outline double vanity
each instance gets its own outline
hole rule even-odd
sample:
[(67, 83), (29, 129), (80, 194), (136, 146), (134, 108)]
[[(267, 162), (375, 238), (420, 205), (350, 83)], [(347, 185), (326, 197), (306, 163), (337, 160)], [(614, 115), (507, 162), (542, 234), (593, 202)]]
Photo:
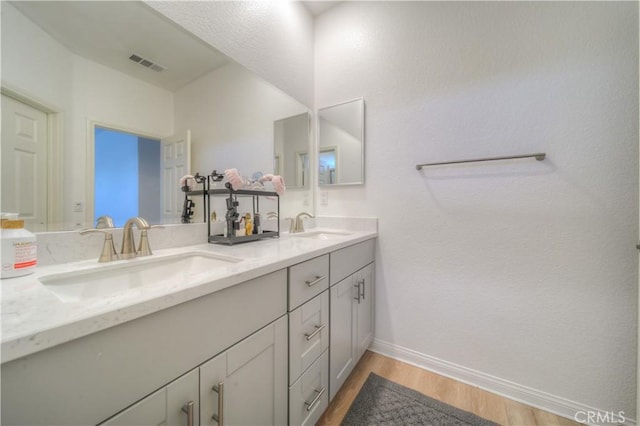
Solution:
[(373, 338), (374, 249), (377, 233), (374, 219), (372, 225), (350, 229), (315, 229), (299, 234), (284, 234), (281, 238), (231, 246), (204, 244), (158, 250), (151, 256), (99, 265), (95, 260), (44, 266), (31, 276), (2, 282), (2, 424), (45, 425), (60, 424), (147, 425), (315, 424)]

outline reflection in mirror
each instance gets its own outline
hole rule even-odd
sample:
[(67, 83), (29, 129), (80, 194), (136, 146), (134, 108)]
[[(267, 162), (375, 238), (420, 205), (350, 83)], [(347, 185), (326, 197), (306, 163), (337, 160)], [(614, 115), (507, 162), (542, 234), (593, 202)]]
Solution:
[[(94, 193), (94, 167), (101, 159), (94, 156), (93, 130), (95, 123), (104, 123), (110, 128), (169, 141), (191, 134), (191, 169), (174, 172), (210, 174), (213, 169), (237, 168), (246, 177), (257, 171), (273, 173), (273, 122), (281, 118), (306, 113), (308, 108), (294, 100), (139, 1), (114, 2), (110, 1), (84, 2), (46, 1), (6, 2), (2, 3), (1, 39), (3, 123), (14, 122), (21, 130), (13, 148), (21, 153), (12, 170), (5, 169), (5, 158), (15, 158), (14, 154), (2, 155), (2, 209), (19, 211), (28, 228), (35, 231), (76, 229), (91, 226), (98, 211)], [(164, 196), (163, 183), (159, 182), (163, 211), (161, 221), (179, 221), (183, 195), (179, 191), (178, 176), (172, 176), (165, 185), (174, 189), (170, 197)], [(16, 116), (4, 117), (6, 103), (18, 101)], [(21, 184), (10, 201), (4, 192), (12, 180)], [(281, 206), (284, 215), (291, 200), (285, 193)], [(173, 200), (173, 204), (167, 213), (166, 200)], [(2, 145), (5, 150), (5, 128), (3, 124)], [(292, 211), (301, 210), (300, 206), (291, 206)], [(24, 108), (36, 110), (23, 113)]]
[(333, 185), (364, 184), (364, 100), (360, 98), (355, 100), (320, 109), (319, 116), (318, 180), (320, 185)]
[(96, 126), (94, 133), (94, 151), (95, 155), (94, 172), (94, 225), (100, 216), (111, 216), (116, 227), (123, 227), (128, 218), (139, 216), (144, 217), (149, 223), (159, 223), (161, 218), (160, 188), (161, 174), (161, 145), (160, 140), (150, 138), (118, 130)]
[(285, 118), (274, 122), (274, 164), (275, 174), (279, 174), (283, 176), (288, 189), (295, 188), (293, 189), (309, 188), (309, 152), (310, 116), (308, 112), (294, 116)]

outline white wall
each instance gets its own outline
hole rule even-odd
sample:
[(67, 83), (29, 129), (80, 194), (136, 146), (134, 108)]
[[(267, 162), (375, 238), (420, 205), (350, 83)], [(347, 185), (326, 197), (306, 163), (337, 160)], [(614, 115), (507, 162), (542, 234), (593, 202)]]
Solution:
[[(318, 107), (364, 96), (366, 104), (366, 186), (329, 189), (329, 206), (318, 206), (319, 215), (379, 216), (380, 239), (376, 275), (376, 337), (379, 345), (429, 365), (450, 365), (454, 371), (476, 372), (485, 385), (492, 377), (521, 391), (524, 399), (536, 394), (557, 405), (624, 411), (627, 418), (635, 418), (638, 260), (635, 248), (638, 228), (638, 3), (534, 2), (459, 3), (455, 2), (347, 2), (335, 7), (315, 20), (315, 100)], [(548, 159), (475, 164), (415, 170), (416, 163), (535, 152), (547, 152)]]
[(64, 114), (64, 222), (61, 229), (85, 226), (85, 213), (73, 213), (74, 201), (90, 202), (85, 199), (86, 194), (87, 130), (88, 120), (94, 120), (151, 135), (164, 136), (173, 134), (173, 95), (169, 92), (75, 55), (40, 29), (8, 3), (2, 3), (2, 84), (52, 107)]
[(276, 2), (254, 1), (169, 2), (145, 1), (148, 5), (202, 39), (223, 53), (289, 94), (307, 106), (313, 106), (313, 19), (301, 2), (291, 1)]
[[(273, 173), (274, 145), (274, 122), (281, 119), (306, 112), (306, 107), (237, 64), (229, 63), (191, 83), (175, 93), (175, 126), (178, 131), (191, 130), (192, 142), (192, 173), (199, 172), (204, 175), (209, 174), (215, 169), (220, 173), (229, 168), (237, 168), (241, 175), (249, 177), (255, 172)], [(302, 209), (303, 192), (309, 196), (307, 191), (287, 191), (281, 201), (281, 208), (289, 214)]]

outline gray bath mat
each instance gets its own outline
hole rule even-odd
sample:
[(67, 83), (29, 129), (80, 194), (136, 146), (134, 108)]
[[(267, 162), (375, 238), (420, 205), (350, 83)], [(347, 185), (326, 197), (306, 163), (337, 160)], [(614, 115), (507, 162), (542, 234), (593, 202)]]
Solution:
[(371, 373), (349, 409), (342, 423), (344, 425), (418, 425), (443, 426), (498, 426), (497, 424), (465, 411), (456, 408), (431, 398), (374, 374)]

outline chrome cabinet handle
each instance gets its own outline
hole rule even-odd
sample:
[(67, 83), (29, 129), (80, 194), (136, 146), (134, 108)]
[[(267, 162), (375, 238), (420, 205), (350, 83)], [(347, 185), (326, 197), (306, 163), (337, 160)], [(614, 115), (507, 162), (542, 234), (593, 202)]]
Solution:
[(352, 286), (357, 289), (357, 294), (355, 298), (354, 296), (354, 300), (357, 300), (358, 304), (360, 304), (360, 288), (359, 283), (355, 285)]
[(312, 281), (305, 281), (305, 282), (309, 288), (317, 284), (326, 278), (326, 275), (322, 275), (324, 276), (316, 276), (316, 279)]
[(315, 326), (315, 330), (311, 333), (305, 333), (306, 340), (308, 341), (310, 340), (323, 330), (326, 326), (326, 324), (321, 324), (323, 325), (317, 325)]
[(358, 281), (358, 287), (360, 290), (360, 285), (362, 285), (362, 289), (360, 295), (363, 300), (365, 299), (365, 279), (360, 280), (362, 281)]
[(214, 414), (211, 418), (218, 423), (218, 426), (223, 426), (224, 408), (223, 409), (224, 399), (224, 381), (220, 381), (217, 386), (212, 386), (212, 390), (218, 394), (218, 401), (217, 399), (218, 407), (218, 415)]
[(326, 390), (326, 386), (319, 390), (314, 390), (317, 394), (314, 399), (310, 402), (305, 401), (306, 409), (307, 411), (311, 411), (313, 408), (318, 402)]
[(194, 401), (190, 401), (182, 407), (182, 411), (187, 414), (187, 426), (194, 426)]

